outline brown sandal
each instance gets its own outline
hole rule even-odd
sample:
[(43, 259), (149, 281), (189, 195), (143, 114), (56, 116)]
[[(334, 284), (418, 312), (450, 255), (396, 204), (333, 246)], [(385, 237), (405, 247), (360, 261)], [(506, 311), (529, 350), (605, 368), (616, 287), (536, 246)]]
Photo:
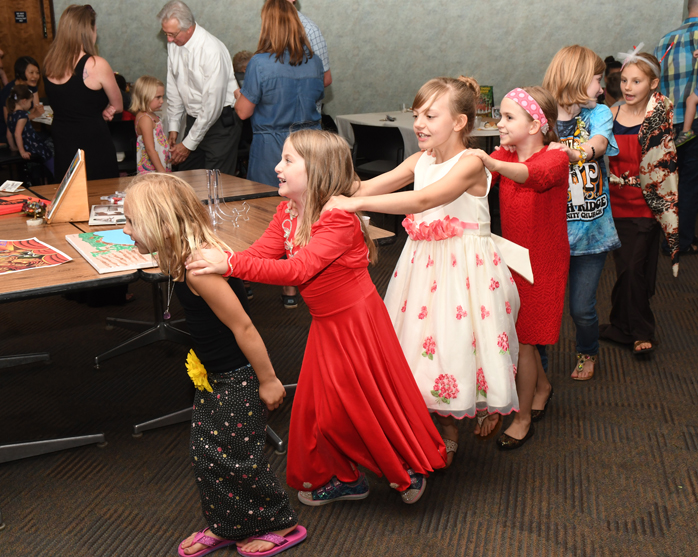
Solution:
[[(577, 353), (577, 364), (574, 371), (578, 374), (577, 377), (571, 376), (573, 380), (581, 381), (585, 381), (590, 380), (594, 377), (595, 372), (598, 368), (599, 365), (598, 360), (598, 354), (593, 356), (581, 353)], [(594, 365), (592, 372), (588, 376), (584, 377), (579, 377), (579, 373), (583, 372), (584, 365), (589, 359)]]

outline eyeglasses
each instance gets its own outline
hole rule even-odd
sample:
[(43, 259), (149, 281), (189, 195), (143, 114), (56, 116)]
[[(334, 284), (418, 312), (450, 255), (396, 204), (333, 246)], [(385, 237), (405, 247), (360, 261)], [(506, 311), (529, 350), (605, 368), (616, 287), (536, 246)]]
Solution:
[(168, 33), (163, 31), (164, 34), (167, 38), (176, 39), (177, 36), (182, 33), (183, 29), (179, 29), (176, 33)]

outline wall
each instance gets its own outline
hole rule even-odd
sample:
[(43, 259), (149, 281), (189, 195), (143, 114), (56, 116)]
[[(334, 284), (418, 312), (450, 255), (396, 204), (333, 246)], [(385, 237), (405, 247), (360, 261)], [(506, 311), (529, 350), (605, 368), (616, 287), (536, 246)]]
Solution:
[[(395, 110), (403, 103), (410, 105), (418, 88), (431, 77), (442, 75), (472, 75), (482, 84), (493, 85), (496, 102), (512, 87), (540, 84), (550, 59), (561, 46), (577, 43), (591, 47), (603, 57), (630, 49), (642, 41), (650, 51), (665, 33), (679, 26), (685, 9), (685, 0), (585, 0), (539, 0), (532, 2), (505, 0), (299, 0), (300, 9), (319, 26), (327, 40), (334, 83), (327, 92), (326, 112), (333, 115), (350, 113)], [(164, 3), (151, 0), (91, 0), (98, 15), (98, 43), (101, 55), (131, 82), (143, 74), (155, 75), (164, 81), (166, 74), (166, 44), (155, 16)], [(224, 42), (233, 54), (241, 49), (255, 51), (259, 31), (262, 0), (189, 1), (198, 22)], [(56, 19), (70, 1), (55, 0)], [(583, 13), (594, 15), (586, 20), (578, 16)]]

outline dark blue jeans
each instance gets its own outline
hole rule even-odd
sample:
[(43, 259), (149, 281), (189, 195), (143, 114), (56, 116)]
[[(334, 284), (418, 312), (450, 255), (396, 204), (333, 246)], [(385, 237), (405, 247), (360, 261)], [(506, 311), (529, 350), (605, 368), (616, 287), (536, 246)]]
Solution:
[(576, 352), (592, 356), (598, 354), (599, 346), (599, 324), (596, 309), (596, 292), (607, 254), (607, 252), (596, 254), (570, 257), (569, 282), (569, 299), (570, 313), (576, 327)]
[[(682, 252), (690, 250), (695, 236), (696, 219), (698, 214), (698, 139), (693, 139), (677, 149), (679, 183), (678, 187), (679, 231), (679, 248)], [(698, 119), (693, 121), (692, 130), (698, 135)], [(679, 124), (674, 127), (679, 133), (683, 125)], [(666, 251), (666, 240), (662, 244)]]

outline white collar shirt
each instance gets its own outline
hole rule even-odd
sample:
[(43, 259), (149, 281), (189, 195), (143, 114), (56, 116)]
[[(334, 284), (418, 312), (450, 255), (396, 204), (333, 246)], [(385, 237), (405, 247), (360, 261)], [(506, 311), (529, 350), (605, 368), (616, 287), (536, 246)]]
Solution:
[(168, 71), (167, 80), (168, 118), (168, 130), (179, 132), (184, 113), (197, 119), (182, 142), (190, 151), (195, 150), (213, 124), (220, 118), (223, 108), (235, 104), (234, 92), (238, 87), (234, 74), (230, 54), (226, 46), (197, 23), (194, 32), (185, 45), (179, 47), (171, 41), (168, 45)]

